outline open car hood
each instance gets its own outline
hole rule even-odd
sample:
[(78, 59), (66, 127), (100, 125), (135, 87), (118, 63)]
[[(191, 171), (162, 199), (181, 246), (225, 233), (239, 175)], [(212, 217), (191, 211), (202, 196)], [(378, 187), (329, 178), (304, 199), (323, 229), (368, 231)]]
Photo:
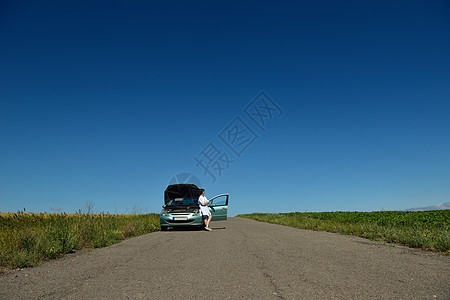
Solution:
[(177, 198), (191, 198), (198, 199), (201, 194), (200, 189), (194, 184), (176, 184), (172, 185), (169, 185), (166, 189), (164, 193), (164, 199), (166, 206), (168, 202)]

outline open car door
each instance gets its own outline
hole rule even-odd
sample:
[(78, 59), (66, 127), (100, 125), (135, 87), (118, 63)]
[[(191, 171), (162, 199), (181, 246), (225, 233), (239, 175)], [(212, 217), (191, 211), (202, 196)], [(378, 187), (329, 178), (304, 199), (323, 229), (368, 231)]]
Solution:
[(228, 204), (229, 194), (221, 194), (209, 199), (209, 209), (211, 213), (212, 217), (212, 221), (228, 220), (227, 219), (227, 214)]

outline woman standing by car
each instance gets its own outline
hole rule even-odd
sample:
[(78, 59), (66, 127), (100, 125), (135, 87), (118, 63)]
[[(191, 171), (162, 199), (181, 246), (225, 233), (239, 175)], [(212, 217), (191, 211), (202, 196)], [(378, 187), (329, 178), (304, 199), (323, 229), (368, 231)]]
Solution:
[(200, 211), (202, 215), (205, 225), (205, 229), (209, 231), (211, 231), (211, 228), (209, 227), (212, 217), (208, 207), (209, 202), (207, 198), (203, 195), (205, 195), (205, 191), (204, 189), (200, 189), (201, 194), (199, 197), (198, 202), (200, 207)]

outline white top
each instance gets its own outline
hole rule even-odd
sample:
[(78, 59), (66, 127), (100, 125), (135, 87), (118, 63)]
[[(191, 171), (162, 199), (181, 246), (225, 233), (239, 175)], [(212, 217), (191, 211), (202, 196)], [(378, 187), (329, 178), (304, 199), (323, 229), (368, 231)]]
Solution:
[(203, 215), (210, 216), (211, 214), (207, 205), (208, 200), (205, 196), (201, 195), (198, 200), (201, 214)]

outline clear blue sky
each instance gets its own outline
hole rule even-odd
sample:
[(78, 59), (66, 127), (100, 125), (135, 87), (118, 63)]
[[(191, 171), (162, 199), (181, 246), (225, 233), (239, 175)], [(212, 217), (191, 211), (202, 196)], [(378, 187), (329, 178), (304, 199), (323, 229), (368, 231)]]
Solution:
[[(310, 1), (283, 3), (276, 1), (162, 1), (1, 1), (0, 6), (0, 211), (48, 212), (55, 208), (72, 213), (91, 201), (97, 211), (124, 213), (136, 209), (146, 212), (159, 212), (163, 201), (163, 192), (173, 176), (186, 171), (197, 176), (208, 197), (221, 193), (230, 193), (230, 213), (355, 210), (392, 210), (450, 202), (450, 3), (446, 1)], [(211, 141), (234, 162), (213, 182), (194, 161)], [(284, 112), (267, 120), (264, 132), (245, 114), (244, 109), (263, 90)], [(219, 134), (233, 126), (236, 116), (257, 136), (239, 157), (222, 143)]]

